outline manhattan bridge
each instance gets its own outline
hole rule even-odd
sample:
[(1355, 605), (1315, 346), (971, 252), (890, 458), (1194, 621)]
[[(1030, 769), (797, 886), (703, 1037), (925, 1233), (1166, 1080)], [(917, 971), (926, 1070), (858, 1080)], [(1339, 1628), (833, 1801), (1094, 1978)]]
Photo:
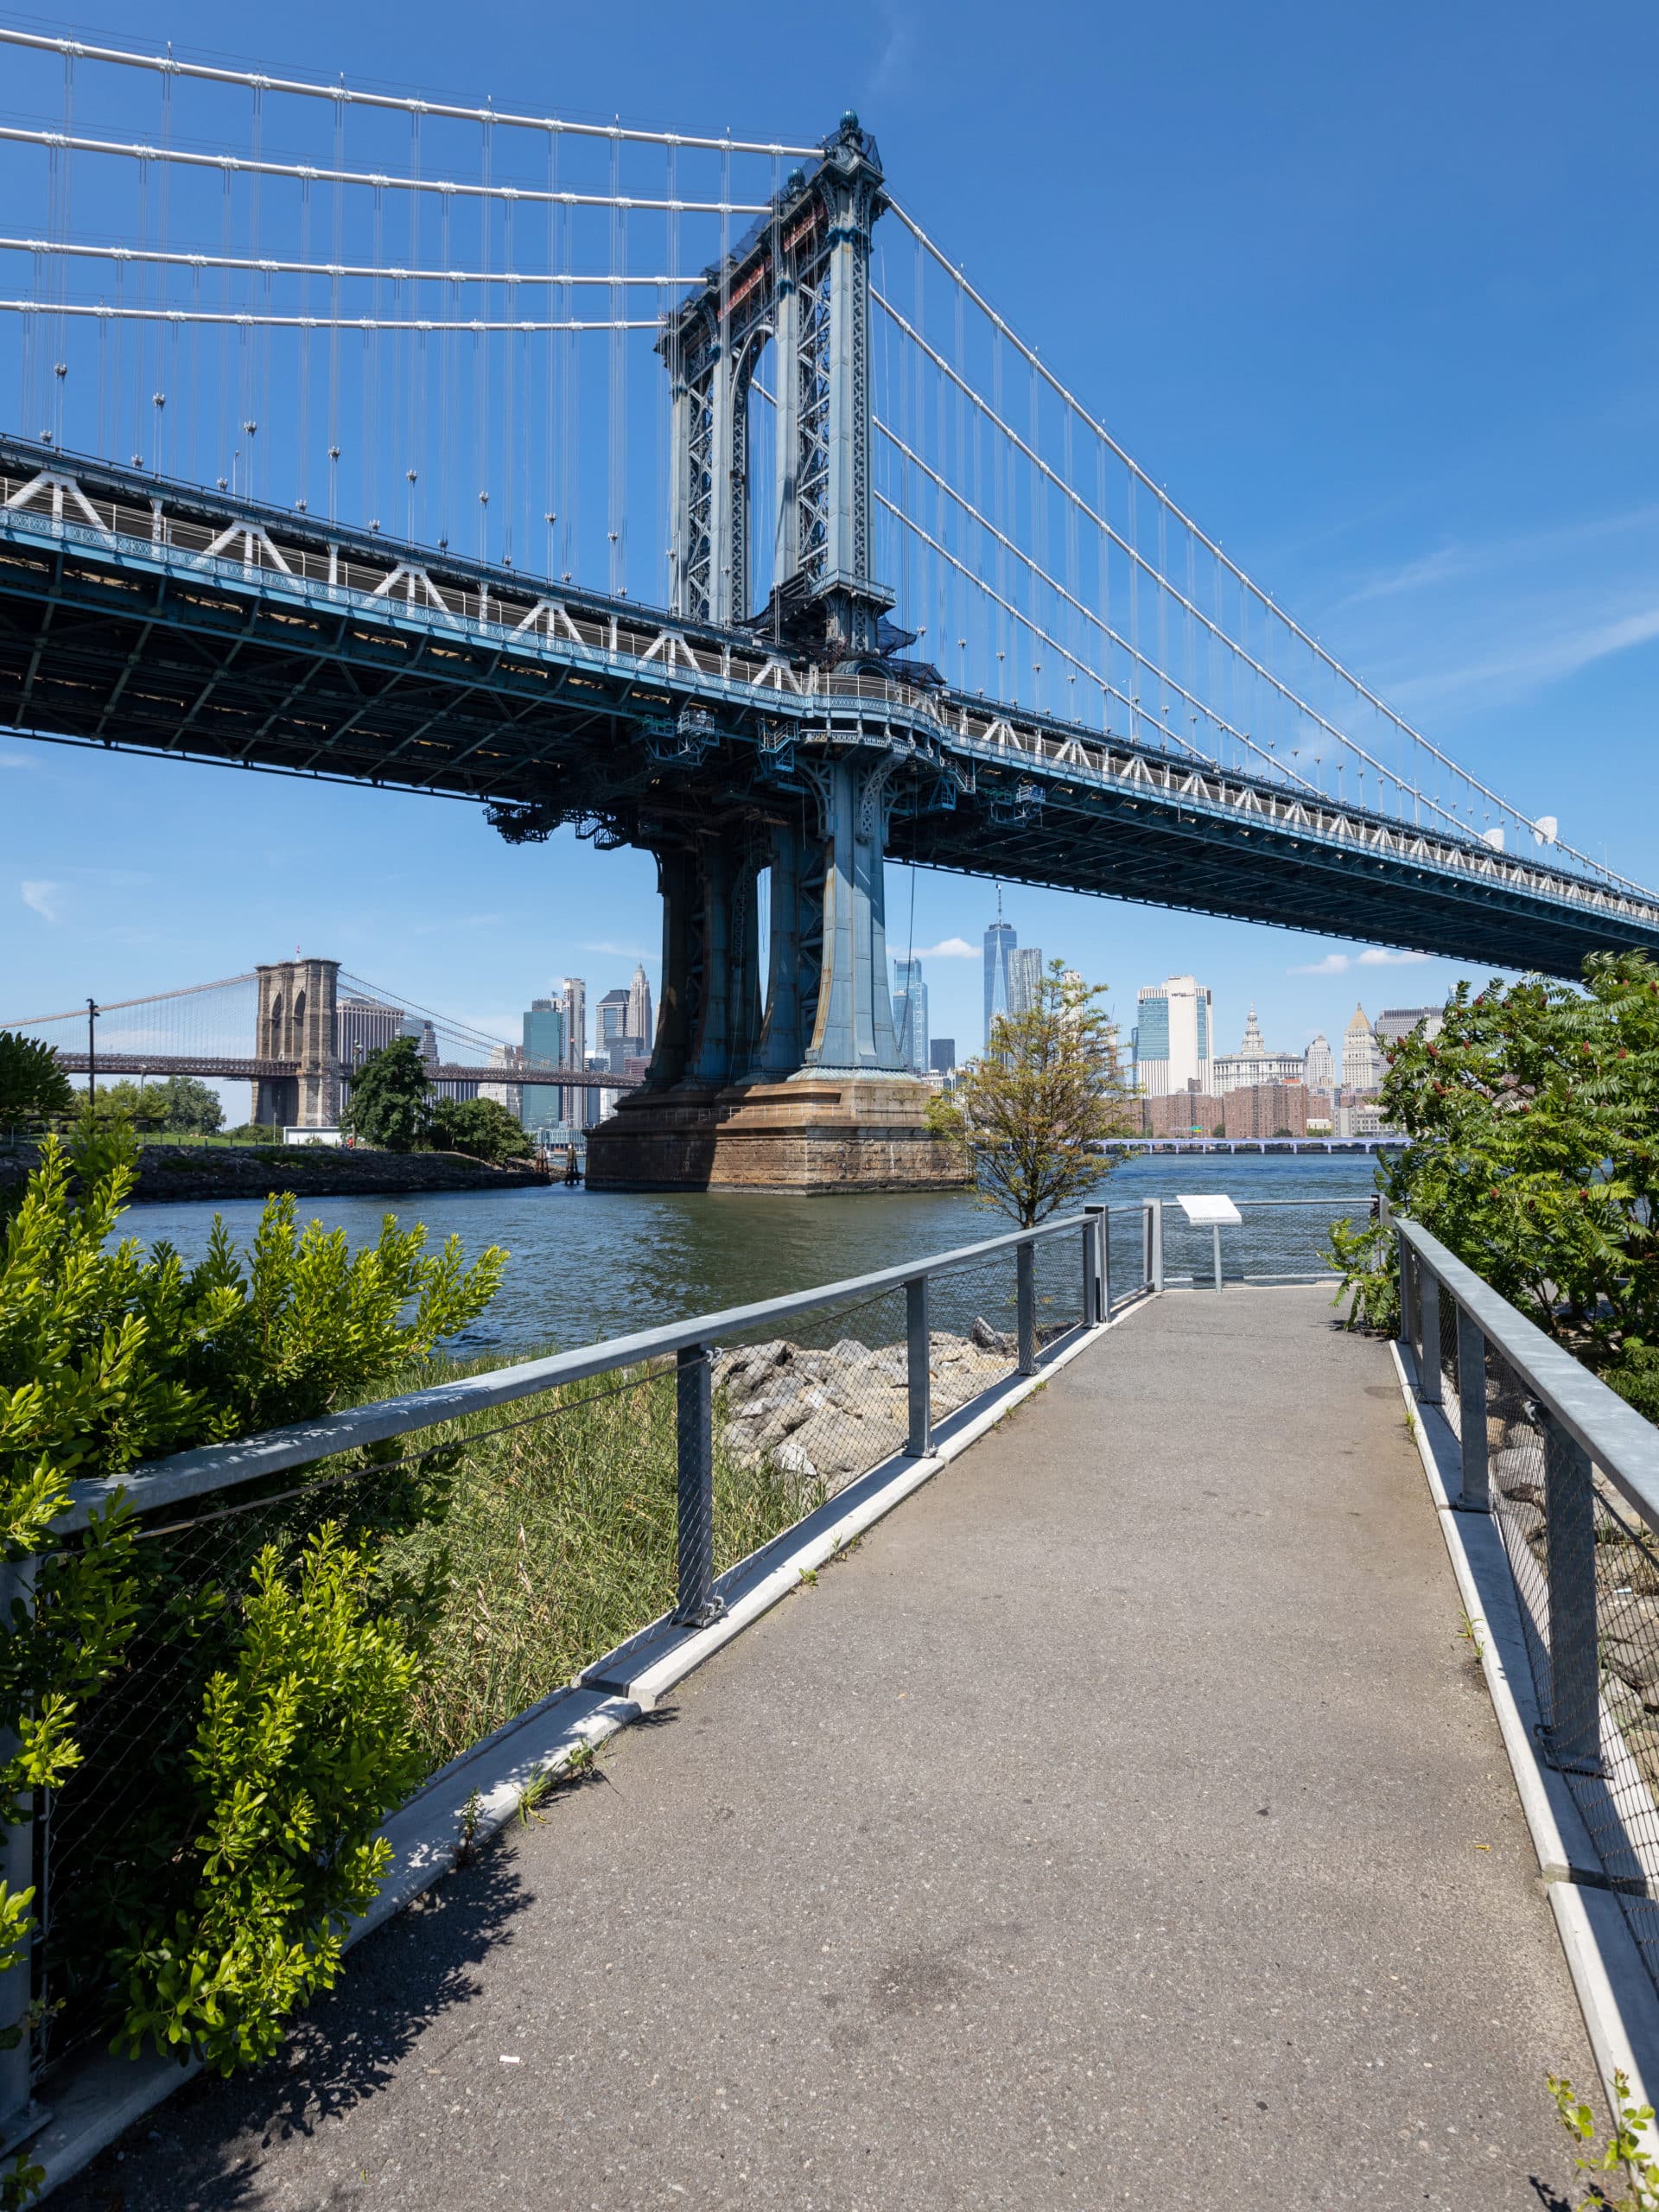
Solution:
[(788, 145), (601, 124), (264, 75), (0, 28), (12, 95), (0, 134), (0, 393), (15, 430), (0, 435), (0, 720), (33, 738), (413, 791), (482, 804), (505, 838), (541, 841), (559, 827), (654, 855), (664, 901), (664, 970), (652, 1075), (594, 1141), (595, 1181), (908, 1179), (928, 1150), (887, 995), (883, 859), (1185, 908), (1568, 976), (1599, 947), (1659, 948), (1659, 902), (1465, 771), (1325, 649), (1160, 488), (906, 207), (869, 131), (849, 112), (819, 144)]

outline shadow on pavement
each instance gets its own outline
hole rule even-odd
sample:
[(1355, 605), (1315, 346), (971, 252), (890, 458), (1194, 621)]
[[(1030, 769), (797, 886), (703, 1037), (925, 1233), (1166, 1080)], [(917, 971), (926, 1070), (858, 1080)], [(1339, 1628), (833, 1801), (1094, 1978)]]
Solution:
[[(63, 2212), (226, 2212), (259, 2203), (259, 2154), (278, 2142), (314, 2133), (319, 2124), (374, 2096), (417, 2048), (447, 2050), (464, 2033), (464, 2009), (479, 1989), (474, 1972), (491, 1951), (512, 1938), (515, 1917), (529, 1901), (512, 1853), (489, 1848), (349, 1954), (339, 1987), (297, 2019), (282, 2053), (266, 2065), (229, 2081), (197, 2081), (186, 2087), (53, 2197)], [(557, 1806), (557, 1793), (537, 1810), (542, 1818)]]

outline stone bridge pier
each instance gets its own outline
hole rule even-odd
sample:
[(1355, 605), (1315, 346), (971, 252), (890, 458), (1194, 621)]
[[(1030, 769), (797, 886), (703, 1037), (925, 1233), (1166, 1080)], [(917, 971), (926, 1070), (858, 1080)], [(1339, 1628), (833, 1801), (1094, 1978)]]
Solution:
[(339, 962), (312, 957), (257, 966), (257, 1058), (297, 1062), (296, 1075), (258, 1078), (252, 1086), (251, 1119), (259, 1124), (323, 1128), (338, 1122), (340, 1102), (337, 1057), (337, 1006)]
[[(647, 1082), (589, 1135), (587, 1176), (593, 1188), (751, 1188), (822, 1192), (958, 1187), (965, 1179), (944, 1145), (925, 1127), (930, 1084), (905, 1069), (893, 1022), (885, 925), (883, 856), (895, 758), (888, 749), (850, 747), (798, 760), (779, 799), (653, 842), (663, 899), (663, 963), (658, 1031)], [(763, 870), (770, 882), (768, 942), (760, 944), (759, 885)]]

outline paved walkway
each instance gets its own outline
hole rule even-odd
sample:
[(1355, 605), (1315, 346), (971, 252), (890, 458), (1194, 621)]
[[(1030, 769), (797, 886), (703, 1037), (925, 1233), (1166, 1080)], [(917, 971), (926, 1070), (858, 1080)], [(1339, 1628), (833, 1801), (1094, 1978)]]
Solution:
[(1570, 2171), (1541, 2078), (1548, 2068), (1593, 2078), (1585, 2039), (1385, 1351), (1333, 1332), (1324, 1291), (1172, 1295), (1126, 1323), (842, 1560), (686, 1683), (673, 1712), (617, 1739), (601, 1770), (351, 1957), (346, 1984), (302, 2026), (286, 2060), (247, 2082), (191, 2087), (57, 2201), (77, 2212), (391, 2206), (771, 2208), (846, 2212), (1134, 2206), (1535, 2208), (1556, 2202)]

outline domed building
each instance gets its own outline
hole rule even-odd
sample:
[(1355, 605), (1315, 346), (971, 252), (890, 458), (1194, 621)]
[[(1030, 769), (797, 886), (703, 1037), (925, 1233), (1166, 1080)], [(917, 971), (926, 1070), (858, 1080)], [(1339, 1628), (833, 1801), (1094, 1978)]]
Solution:
[(1223, 1096), (1237, 1090), (1273, 1084), (1300, 1083), (1303, 1080), (1303, 1064), (1300, 1055), (1270, 1052), (1260, 1029), (1254, 1003), (1249, 1007), (1245, 1033), (1237, 1053), (1220, 1056), (1214, 1061), (1214, 1084), (1216, 1095)]

